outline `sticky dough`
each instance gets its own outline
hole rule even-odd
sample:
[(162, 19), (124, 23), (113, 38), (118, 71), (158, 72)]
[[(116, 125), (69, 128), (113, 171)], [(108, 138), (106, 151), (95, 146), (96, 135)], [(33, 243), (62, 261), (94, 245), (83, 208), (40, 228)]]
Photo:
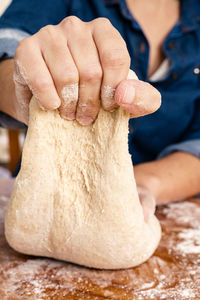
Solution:
[(5, 223), (5, 231), (7, 240), (11, 247), (22, 253), (33, 255), (50, 257), (90, 267), (109, 269), (127, 268), (135, 266), (147, 260), (153, 253), (159, 242), (161, 233), (159, 222), (155, 216), (151, 217), (148, 223), (144, 222), (143, 212), (137, 193), (132, 164), (128, 149), (128, 126), (129, 114), (120, 109), (110, 113), (101, 109), (98, 117), (94, 124), (85, 127), (80, 125), (75, 121), (68, 121), (61, 118), (58, 111), (41, 111), (33, 97), (30, 104), (30, 115), (29, 126), (23, 152), (21, 169), (17, 177), (7, 212)]

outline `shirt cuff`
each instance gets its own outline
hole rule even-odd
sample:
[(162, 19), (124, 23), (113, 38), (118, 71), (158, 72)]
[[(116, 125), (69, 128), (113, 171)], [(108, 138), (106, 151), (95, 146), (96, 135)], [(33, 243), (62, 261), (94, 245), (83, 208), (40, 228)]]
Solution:
[(16, 49), (20, 41), (29, 36), (30, 36), (28, 33), (21, 30), (8, 28), (3, 28), (5, 29), (0, 29), (0, 60), (11, 58), (13, 58), (15, 54)]
[(26, 127), (26, 125), (25, 124), (21, 122), (16, 120), (10, 116), (2, 112), (0, 112), (0, 127), (2, 127), (8, 129), (25, 129)]
[[(0, 61), (4, 59), (13, 58), (15, 54), (16, 49), (20, 41), (29, 36), (29, 34), (21, 30), (8, 28), (4, 28), (6, 29), (0, 29)], [(10, 129), (22, 129), (27, 127), (22, 123), (2, 112), (0, 112), (0, 127), (2, 127)]]
[(166, 156), (172, 153), (177, 151), (186, 152), (195, 156), (198, 158), (200, 158), (200, 139), (196, 139), (192, 140), (184, 141), (184, 142), (171, 145), (166, 148), (158, 155), (158, 159)]

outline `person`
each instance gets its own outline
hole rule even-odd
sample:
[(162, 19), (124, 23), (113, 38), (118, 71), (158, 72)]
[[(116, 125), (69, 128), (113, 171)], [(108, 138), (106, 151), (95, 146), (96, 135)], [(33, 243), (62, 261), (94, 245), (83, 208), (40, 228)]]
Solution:
[[(68, 120), (76, 119), (80, 124), (87, 126), (97, 118), (100, 106), (107, 110), (112, 110), (119, 106), (131, 113), (129, 140), (129, 149), (133, 160), (135, 177), (143, 207), (147, 207), (146, 218), (153, 210), (153, 199), (158, 204), (184, 199), (200, 193), (200, 4), (198, 0), (89, 0), (85, 1), (77, 0), (30, 0), (28, 4), (25, 0), (13, 1), (0, 20), (0, 96), (0, 121), (2, 126), (19, 126), (23, 123), (28, 124), (28, 104), (33, 93), (41, 108), (48, 110), (59, 109), (61, 117)], [(129, 68), (135, 71), (140, 80), (126, 80)], [(162, 96), (162, 104), (160, 108), (160, 97), (158, 90)], [(146, 115), (157, 110), (154, 114)], [(15, 90), (13, 79), (14, 74)]]

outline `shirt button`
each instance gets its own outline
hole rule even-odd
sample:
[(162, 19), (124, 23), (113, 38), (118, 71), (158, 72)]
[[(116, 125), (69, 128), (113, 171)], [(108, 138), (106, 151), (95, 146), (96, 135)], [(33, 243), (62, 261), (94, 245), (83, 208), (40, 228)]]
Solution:
[(173, 43), (169, 43), (167, 46), (168, 49), (171, 50), (175, 48), (175, 45)]
[(196, 75), (200, 74), (200, 69), (198, 68), (194, 68), (194, 70), (193, 71), (195, 75)]
[(141, 42), (140, 47), (140, 52), (142, 53), (146, 52), (145, 51), (146, 46), (144, 42)]
[(178, 73), (177, 72), (173, 72), (172, 74), (172, 78), (175, 79), (177, 79), (178, 75)]

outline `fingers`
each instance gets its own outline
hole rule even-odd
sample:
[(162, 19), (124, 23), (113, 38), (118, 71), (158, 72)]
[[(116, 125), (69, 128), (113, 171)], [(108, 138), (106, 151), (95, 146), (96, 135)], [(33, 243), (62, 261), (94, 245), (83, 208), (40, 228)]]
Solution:
[(91, 124), (96, 118), (101, 104), (105, 110), (112, 110), (119, 105), (126, 110), (133, 116), (136, 117), (153, 112), (160, 106), (160, 95), (157, 90), (147, 83), (133, 79), (129, 80), (125, 80), (128, 74), (130, 62), (130, 58), (124, 41), (118, 32), (106, 18), (100, 18), (88, 23), (83, 22), (76, 17), (71, 16), (66, 18), (58, 25), (54, 26), (50, 25), (43, 28), (36, 34), (22, 41), (17, 49), (15, 59), (16, 65), (15, 80), (17, 97), (21, 103), (20, 111), (24, 111), (24, 115), (28, 115), (28, 105), (32, 92), (37, 100), (41, 108), (46, 109), (54, 109), (59, 108), (61, 117), (71, 120), (76, 119), (80, 124), (85, 125)]
[(48, 35), (42, 44), (42, 54), (49, 71), (53, 79), (58, 95), (61, 100), (61, 104), (59, 109), (61, 117), (70, 120), (75, 120), (76, 109), (78, 100), (78, 88), (79, 76), (77, 68), (69, 49), (67, 45), (67, 41), (60, 32), (60, 28), (56, 28), (56, 26), (47, 26)]
[(120, 81), (126, 78), (129, 70), (130, 63), (130, 59), (126, 45), (124, 41), (119, 33), (112, 25), (108, 19), (100, 18), (93, 21), (93, 37), (98, 50), (99, 55), (101, 64), (103, 71), (103, 77), (101, 89), (101, 99), (102, 107), (106, 110), (112, 110), (117, 107), (116, 103), (114, 98), (115, 90)]
[(14, 71), (13, 78), (15, 86), (15, 93), (16, 97), (15, 108), (16, 119), (28, 125), (29, 113), (29, 102), (31, 98), (32, 94), (29, 88), (24, 79), (22, 74), (24, 74), (22, 66), (20, 68), (20, 66), (19, 62), (15, 61), (14, 64)]
[(132, 79), (130, 80), (123, 80), (118, 86), (115, 93), (115, 97), (116, 103), (124, 109), (131, 114), (132, 117), (138, 117), (146, 115), (155, 112), (160, 107), (161, 103), (161, 96), (157, 89), (156, 89), (151, 85), (149, 83), (138, 80)]
[(44, 60), (42, 56), (41, 51), (37, 43), (34, 42), (34, 37), (25, 39), (21, 42), (16, 51), (15, 60), (18, 67), (18, 73), (20, 73), (20, 77), (24, 81), (22, 84), (27, 85), (37, 100), (39, 105), (44, 109), (54, 109), (60, 106), (60, 99), (57, 93), (53, 80)]
[[(79, 123), (83, 125), (88, 125), (92, 123), (96, 118), (99, 111), (100, 105), (100, 91), (101, 85), (102, 71), (98, 55), (97, 49), (92, 37), (91, 32), (87, 23), (81, 24), (76, 22), (75, 26), (72, 26), (70, 31), (71, 37), (68, 41), (68, 46), (72, 55), (78, 70), (79, 76), (79, 98), (76, 113), (76, 118)], [(83, 30), (83, 26), (85, 26), (84, 33), (81, 37), (80, 31)]]

